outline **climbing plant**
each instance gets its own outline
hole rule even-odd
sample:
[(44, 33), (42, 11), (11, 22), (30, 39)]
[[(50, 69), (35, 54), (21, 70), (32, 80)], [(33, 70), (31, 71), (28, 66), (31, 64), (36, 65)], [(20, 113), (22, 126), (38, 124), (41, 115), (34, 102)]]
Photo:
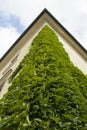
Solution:
[(0, 101), (0, 130), (86, 130), (87, 128), (87, 76), (86, 76), (76, 67), (73, 64), (70, 60), (68, 55), (65, 51), (62, 44), (59, 40), (54, 31), (51, 29), (46, 25), (39, 33), (35, 38), (32, 43), (28, 53), (24, 58), (16, 69), (11, 76), (9, 81), (12, 83), (7, 92)]

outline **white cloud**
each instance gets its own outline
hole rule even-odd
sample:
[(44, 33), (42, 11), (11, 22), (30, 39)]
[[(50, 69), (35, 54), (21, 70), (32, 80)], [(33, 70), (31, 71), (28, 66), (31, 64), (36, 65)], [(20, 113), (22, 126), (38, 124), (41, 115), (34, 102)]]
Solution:
[(22, 23), (26, 26), (28, 26), (36, 17), (41, 11), (42, 9), (43, 11), (44, 5), (44, 0), (42, 3), (42, 0), (36, 0), (38, 1), (30, 0), (14, 0), (16, 1), (9, 0), (9, 3), (8, 0), (2, 0), (4, 1), (0, 0), (1, 1), (2, 1), (0, 5), (1, 5), (0, 8), (1, 11), (7, 15), (9, 14), (13, 14), (20, 17)]
[(16, 28), (10, 27), (8, 28), (0, 27), (0, 59), (3, 54), (4, 56), (4, 54), (9, 48), (12, 44), (13, 42), (14, 44), (14, 42), (19, 36), (19, 35), (15, 29)]

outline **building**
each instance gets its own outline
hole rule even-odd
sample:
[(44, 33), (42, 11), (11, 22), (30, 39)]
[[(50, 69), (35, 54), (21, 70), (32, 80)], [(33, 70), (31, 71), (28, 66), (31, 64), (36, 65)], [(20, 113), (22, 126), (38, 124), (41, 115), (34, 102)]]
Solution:
[(5, 94), (7, 91), (10, 84), (8, 83), (8, 79), (9, 77), (18, 65), (20, 62), (28, 52), (28, 51), (33, 39), (44, 26), (47, 25), (55, 31), (58, 36), (59, 40), (62, 42), (64, 47), (66, 51), (69, 55), (71, 60), (74, 64), (76, 66), (85, 74), (87, 74), (87, 52), (75, 38), (59, 23), (47, 9), (44, 9), (41, 13), (33, 22), (25, 31), (17, 40), (5, 54), (0, 60), (0, 98), (2, 98), (3, 94)]

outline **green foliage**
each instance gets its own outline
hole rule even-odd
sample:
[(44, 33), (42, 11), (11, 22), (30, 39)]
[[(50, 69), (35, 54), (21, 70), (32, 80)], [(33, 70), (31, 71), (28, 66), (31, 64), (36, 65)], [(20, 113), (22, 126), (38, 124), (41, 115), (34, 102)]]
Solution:
[(25, 56), (23, 60), (15, 71), (12, 75), (10, 79), (12, 83), (12, 85), (10, 86), (8, 91), (1, 100), (0, 103), (0, 130), (86, 130), (87, 128), (87, 76), (86, 76), (77, 68), (73, 65), (59, 40), (53, 30), (52, 30), (47, 26), (45, 26), (38, 35), (33, 41), (30, 49), (28, 54)]

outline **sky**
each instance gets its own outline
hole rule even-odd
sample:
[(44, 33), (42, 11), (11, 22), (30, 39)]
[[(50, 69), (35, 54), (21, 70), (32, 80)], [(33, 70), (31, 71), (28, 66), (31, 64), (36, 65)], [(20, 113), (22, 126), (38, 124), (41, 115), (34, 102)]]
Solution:
[(87, 51), (87, 13), (87, 0), (0, 0), (0, 59), (12, 45), (18, 38), (23, 32), (33, 21), (42, 11), (45, 8), (62, 24), (80, 43)]

